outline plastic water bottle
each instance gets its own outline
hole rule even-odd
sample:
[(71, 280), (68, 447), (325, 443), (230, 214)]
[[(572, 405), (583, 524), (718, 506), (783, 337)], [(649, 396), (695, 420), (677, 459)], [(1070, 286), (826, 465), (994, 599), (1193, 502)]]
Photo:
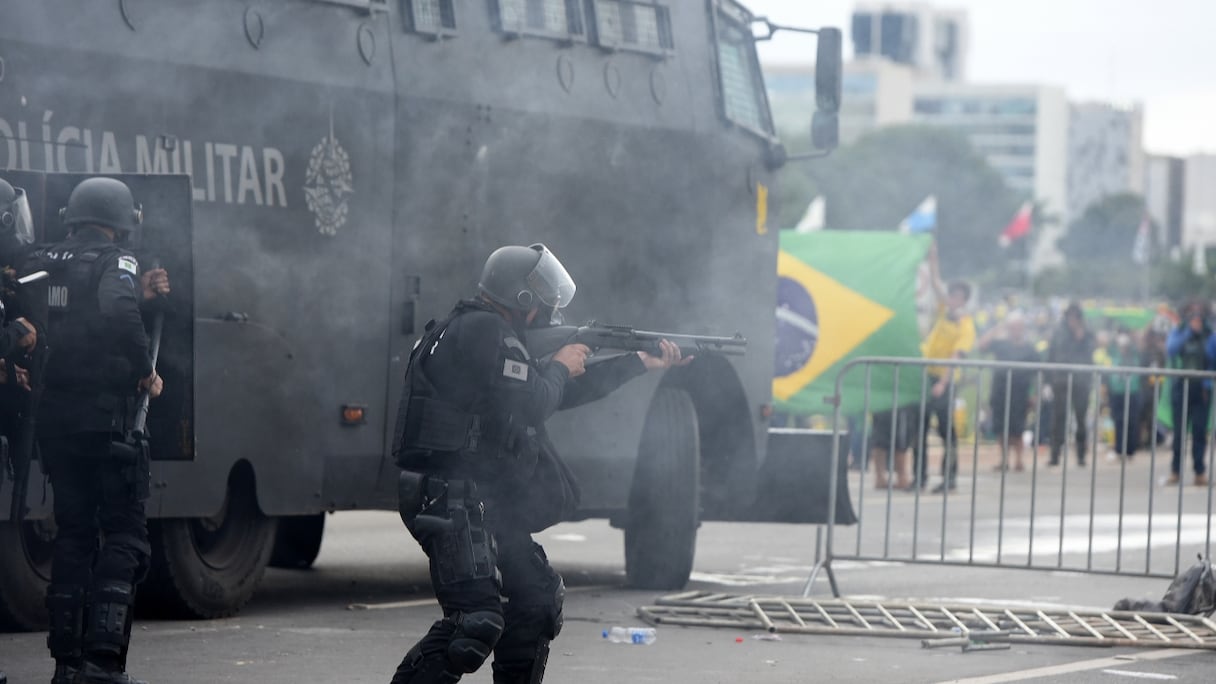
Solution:
[(657, 633), (654, 628), (646, 627), (628, 627), (614, 626), (609, 629), (603, 631), (602, 636), (606, 639), (613, 643), (623, 643), (637, 645), (652, 645), (657, 639)]

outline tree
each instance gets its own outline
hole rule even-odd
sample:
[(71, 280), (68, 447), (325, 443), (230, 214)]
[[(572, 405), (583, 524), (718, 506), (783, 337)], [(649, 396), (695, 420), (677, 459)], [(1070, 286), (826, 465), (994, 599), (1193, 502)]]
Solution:
[(1070, 223), (1067, 232), (1057, 242), (1057, 246), (1070, 264), (1099, 262), (1110, 268), (1126, 269), (1134, 266), (1132, 256), (1139, 227), (1145, 215), (1145, 202), (1141, 196), (1129, 192), (1108, 196), (1091, 204), (1079, 217)]
[(923, 126), (904, 126), (879, 129), (840, 149), (827, 158), (806, 164), (790, 164), (781, 174), (776, 215), (783, 226), (793, 226), (816, 193), (826, 197), (826, 225), (832, 229), (893, 230), (928, 195), (937, 195), (938, 242), (945, 274), (973, 276), (1004, 264), (1010, 256), (997, 247), (998, 234), (1015, 214), (1022, 199), (1009, 189), (1002, 177), (975, 153), (965, 137), (951, 130)]

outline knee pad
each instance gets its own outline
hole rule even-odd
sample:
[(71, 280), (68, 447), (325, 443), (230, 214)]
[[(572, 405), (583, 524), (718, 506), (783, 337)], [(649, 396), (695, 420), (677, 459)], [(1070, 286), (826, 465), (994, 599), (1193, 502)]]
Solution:
[(147, 539), (134, 534), (113, 534), (106, 537), (106, 544), (122, 550), (135, 560), (136, 565), (132, 579), (132, 584), (138, 584), (144, 580), (150, 568), (151, 547)]
[(458, 613), (455, 620), (456, 628), (447, 648), (447, 656), (450, 663), (461, 672), (468, 673), (476, 671), (490, 655), (502, 634), (505, 626), (504, 619), (501, 614), (491, 611), (478, 611), (466, 613)]

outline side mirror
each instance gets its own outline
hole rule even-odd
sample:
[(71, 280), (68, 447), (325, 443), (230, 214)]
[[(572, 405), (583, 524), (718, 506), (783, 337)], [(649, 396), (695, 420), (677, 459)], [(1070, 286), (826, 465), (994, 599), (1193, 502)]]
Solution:
[(757, 39), (767, 41), (777, 30), (786, 30), (804, 33), (815, 33), (818, 37), (815, 76), (816, 108), (811, 123), (811, 142), (816, 151), (792, 155), (786, 153), (783, 147), (771, 150), (768, 161), (770, 168), (776, 169), (788, 162), (815, 159), (826, 156), (839, 145), (839, 112), (842, 100), (843, 62), (843, 42), (841, 29), (826, 27), (818, 29), (807, 29), (775, 25), (765, 19), (760, 19), (768, 28), (768, 36)]
[(818, 30), (818, 38), (815, 79), (816, 83), (816, 105), (819, 112), (835, 113), (839, 111), (842, 98), (842, 63), (842, 33), (840, 29), (824, 27)]

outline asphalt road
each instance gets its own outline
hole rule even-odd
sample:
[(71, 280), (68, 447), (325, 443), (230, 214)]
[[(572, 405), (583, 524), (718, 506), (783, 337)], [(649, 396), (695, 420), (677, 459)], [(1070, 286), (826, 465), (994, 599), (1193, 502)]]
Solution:
[[(565, 629), (554, 645), (546, 682), (701, 684), (711, 682), (1031, 681), (1110, 682), (1137, 679), (1208, 682), (1216, 680), (1216, 653), (1150, 648), (1092, 648), (1018, 644), (1006, 651), (963, 653), (957, 649), (923, 650), (917, 640), (864, 637), (783, 635), (780, 641), (759, 640), (754, 630), (659, 626), (657, 643), (647, 646), (611, 644), (601, 634), (611, 625), (641, 625), (636, 607), (652, 603), (659, 594), (624, 589), (622, 534), (601, 520), (560, 525), (537, 536), (568, 583)], [(427, 582), (425, 560), (392, 513), (356, 512), (330, 515), (323, 549), (314, 569), (304, 571), (269, 570), (256, 597), (237, 618), (204, 622), (138, 622), (130, 659), (130, 671), (154, 682), (193, 683), (386, 682), (405, 651), (439, 615)], [(893, 493), (888, 560), (836, 561), (835, 571), (845, 595), (958, 601), (999, 600), (1103, 608), (1124, 596), (1160, 598), (1169, 581), (1139, 577), (1103, 577), (1068, 571), (1047, 572), (909, 564), (893, 559), (911, 551), (912, 522), (921, 508), (917, 542), (924, 553), (944, 551), (949, 558), (994, 558), (996, 553), (1026, 553), (1030, 534), (1016, 531), (1030, 522), (1026, 513), (1009, 511), (1006, 526), (994, 520), (999, 508), (990, 495), (1001, 479), (980, 459), (972, 481), (969, 463), (948, 509), (946, 544), (941, 543), (940, 496)], [(815, 527), (772, 524), (706, 523), (701, 530), (692, 589), (755, 594), (799, 595), (815, 560)], [(1081, 519), (1066, 521), (1065, 554), (1059, 554), (1058, 510), (1037, 546), (1036, 563), (1063, 558), (1065, 567), (1144, 563), (1144, 552), (1107, 543), (1112, 527), (1095, 521), (1095, 548), (1069, 541), (1074, 533), (1088, 537), (1090, 473), (1086, 473), (1064, 486), (1060, 472), (1040, 476), (1038, 496), (1058, 507), (1061, 496)], [(12, 684), (49, 681), (50, 665), (42, 634), (0, 634), (0, 665)], [(882, 557), (887, 495), (869, 489), (864, 502), (863, 555)], [(1116, 516), (1118, 488), (1106, 480), (1129, 475), (1119, 466), (1100, 461), (1094, 505), (1096, 515)], [(1196, 536), (1196, 516), (1206, 519), (1206, 491), (1188, 487), (1183, 492), (1185, 539)], [(1005, 477), (1011, 505), (1028, 506), (1029, 477), (1011, 473)], [(1155, 535), (1154, 559), (1172, 566), (1172, 534)], [(1176, 490), (1156, 489), (1164, 510), (1177, 510)], [(841, 528), (837, 550), (856, 542), (856, 527)], [(975, 535), (967, 518), (972, 490), (977, 492)], [(1149, 465), (1142, 461), (1129, 470), (1147, 486)], [(1125, 540), (1130, 539), (1131, 497), (1125, 496)], [(488, 666), (464, 681), (490, 683)], [(815, 594), (825, 597), (828, 585), (820, 581)], [(1035, 517), (1051, 516), (1046, 502)]]

